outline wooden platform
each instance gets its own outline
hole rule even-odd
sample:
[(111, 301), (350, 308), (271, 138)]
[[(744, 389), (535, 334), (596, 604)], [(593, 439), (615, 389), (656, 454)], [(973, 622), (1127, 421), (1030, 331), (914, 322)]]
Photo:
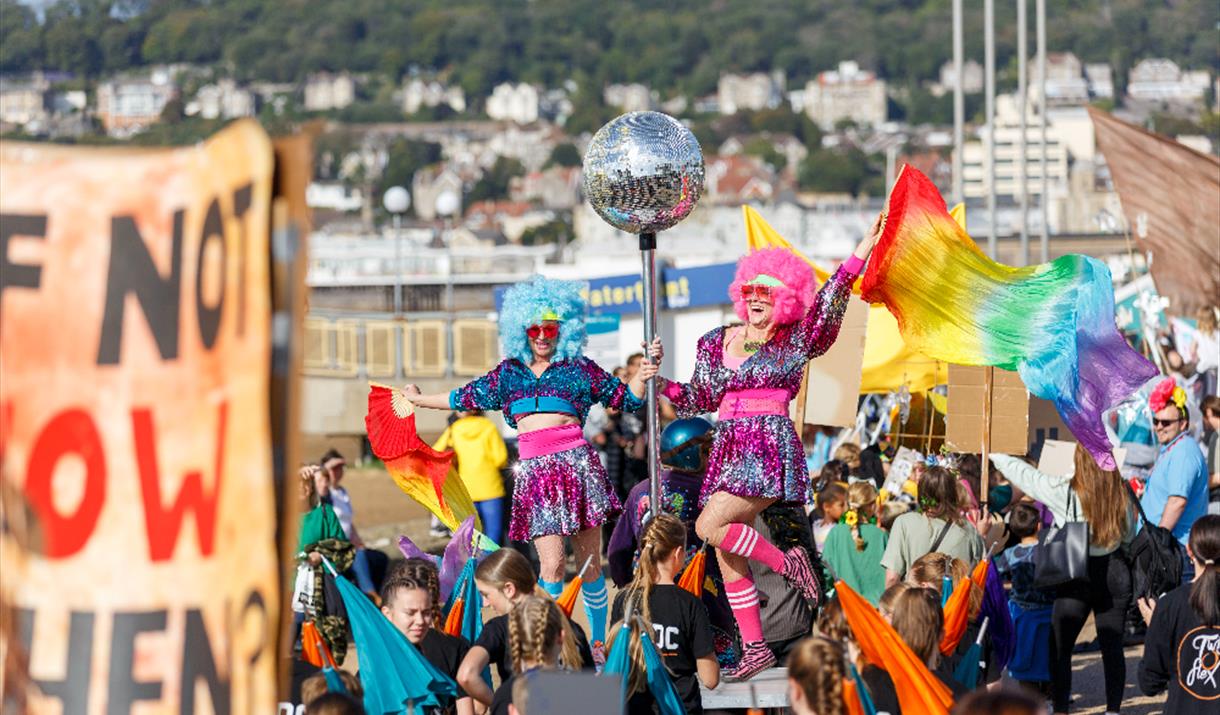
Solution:
[(704, 709), (738, 709), (754, 707), (766, 709), (783, 709), (788, 707), (788, 684), (786, 668), (778, 667), (763, 671), (747, 682), (721, 682), (714, 691), (701, 687), (702, 704)]

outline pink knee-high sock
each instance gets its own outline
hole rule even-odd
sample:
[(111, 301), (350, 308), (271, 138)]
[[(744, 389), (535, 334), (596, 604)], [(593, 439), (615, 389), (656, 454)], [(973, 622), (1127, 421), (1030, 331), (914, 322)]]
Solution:
[(772, 544), (765, 539), (754, 529), (750, 526), (738, 523), (730, 523), (728, 527), (726, 534), (719, 547), (723, 550), (746, 558), (755, 560), (767, 566), (777, 573), (782, 573), (784, 560), (784, 555)]
[(752, 580), (748, 577), (732, 581), (726, 581), (724, 585), (726, 596), (741, 633), (743, 644), (763, 641), (759, 600), (758, 593)]

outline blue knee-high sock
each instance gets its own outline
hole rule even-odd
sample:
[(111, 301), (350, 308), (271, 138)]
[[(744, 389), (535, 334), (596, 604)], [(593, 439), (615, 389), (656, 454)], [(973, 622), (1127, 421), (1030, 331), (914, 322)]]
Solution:
[(539, 584), (543, 589), (547, 593), (553, 598), (557, 598), (561, 595), (564, 585), (562, 581), (552, 582), (540, 579)]
[(608, 595), (604, 575), (599, 575), (597, 579), (593, 581), (582, 583), (582, 593), (584, 609), (590, 625), (590, 642), (605, 642), (608, 601)]

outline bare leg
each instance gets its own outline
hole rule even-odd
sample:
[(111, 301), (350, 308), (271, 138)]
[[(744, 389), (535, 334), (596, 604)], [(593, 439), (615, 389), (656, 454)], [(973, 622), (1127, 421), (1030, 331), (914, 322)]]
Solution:
[(696, 531), (699, 537), (716, 548), (716, 554), (725, 582), (750, 577), (747, 558), (724, 550), (720, 548), (731, 523), (752, 525), (759, 513), (775, 502), (775, 498), (743, 497), (724, 492), (717, 492), (711, 496), (696, 521)]
[[(583, 565), (588, 558), (590, 564), (580, 575), (582, 579), (581, 589), (583, 606), (590, 625), (589, 637), (591, 644), (604, 643), (606, 638), (607, 618), (609, 600), (601, 562), (601, 530), (599, 526), (581, 531), (571, 537), (578, 564)], [(594, 654), (595, 663), (604, 656), (604, 652)]]
[(534, 538), (534, 544), (539, 556), (540, 566), (540, 579), (545, 582), (555, 583), (564, 581), (565, 569), (564, 559), (565, 553), (563, 537), (559, 535), (547, 535)]
[(578, 565), (582, 565), (591, 557), (590, 564), (584, 573), (579, 574), (586, 582), (596, 580), (602, 573), (601, 550), (601, 527), (595, 527), (578, 532), (571, 537), (572, 545)]

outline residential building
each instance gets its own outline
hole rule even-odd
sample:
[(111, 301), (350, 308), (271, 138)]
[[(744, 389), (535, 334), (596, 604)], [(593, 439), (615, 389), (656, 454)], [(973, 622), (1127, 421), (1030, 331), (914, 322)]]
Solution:
[(342, 182), (329, 182), (313, 181), (306, 187), (306, 204), (312, 209), (321, 209), (342, 212), (352, 212), (360, 210), (364, 204), (364, 197), (360, 190), (346, 185)]
[(580, 201), (581, 171), (579, 167), (563, 167), (555, 166), (545, 170), (530, 172), (523, 176), (510, 178), (509, 193), (513, 201), (537, 204), (549, 209), (560, 210), (570, 210)]
[(506, 82), (496, 86), (486, 102), (486, 113), (492, 120), (509, 121), (519, 124), (529, 124), (538, 120), (540, 113), (541, 94), (538, 88), (526, 83), (515, 84)]
[(758, 158), (742, 154), (727, 156), (716, 156), (708, 157), (705, 162), (705, 172), (704, 193), (701, 201), (710, 204), (739, 205), (745, 203), (769, 203), (777, 193), (777, 178), (775, 172)]
[(236, 81), (230, 78), (222, 78), (216, 82), (200, 87), (193, 100), (186, 105), (185, 112), (189, 115), (197, 115), (205, 119), (231, 119), (256, 115), (255, 94), (250, 90), (238, 85)]
[[(996, 100), (995, 159), (996, 194), (1003, 197), (1015, 197), (1019, 195), (1021, 165), (1019, 148), (1020, 140), (1020, 113), (1015, 95), (1000, 95)], [(967, 199), (985, 197), (988, 192), (986, 165), (988, 146), (988, 131), (980, 127), (978, 140), (967, 142), (963, 149), (963, 193)], [(1064, 193), (1067, 189), (1068, 171), (1068, 152), (1060, 129), (1051, 121), (1048, 113), (1047, 147), (1047, 167), (1048, 187), (1052, 195)], [(1031, 110), (1026, 120), (1025, 179), (1027, 194), (1032, 197), (1040, 196), (1042, 191), (1041, 156), (1041, 133), (1037, 116)]]
[(446, 106), (456, 113), (463, 113), (466, 108), (466, 101), (463, 89), (459, 85), (448, 86), (436, 80), (427, 80), (417, 77), (411, 77), (404, 80), (403, 93), (403, 108), (405, 114), (412, 115), (424, 108), (434, 108), (440, 106)]
[(824, 130), (832, 130), (840, 121), (852, 121), (858, 125), (871, 127), (884, 123), (887, 117), (886, 83), (871, 72), (862, 70), (855, 61), (840, 62), (836, 70), (823, 72), (806, 85), (804, 100), (806, 114)]
[(537, 123), (527, 126), (521, 126), (513, 124), (506, 125), (489, 139), (484, 157), (486, 163), (481, 165), (485, 168), (489, 167), (500, 157), (516, 159), (529, 171), (540, 170), (556, 145), (570, 140), (561, 130), (548, 124)]
[(1128, 79), (1127, 93), (1130, 98), (1137, 101), (1167, 103), (1194, 103), (1203, 99), (1211, 80), (1209, 73), (1205, 71), (1193, 71), (1183, 72), (1177, 64), (1171, 60), (1163, 58), (1151, 58), (1142, 60), (1131, 69)]
[(356, 91), (356, 83), (354, 78), (346, 72), (337, 74), (327, 73), (312, 74), (307, 78), (304, 88), (304, 110), (312, 112), (330, 111), (344, 108), (351, 105), (355, 101)]
[(43, 122), (47, 119), (50, 96), (50, 87), (48, 82), (38, 74), (32, 77), (18, 78), (11, 76), (0, 77), (0, 122), (22, 126), (37, 122)]
[(801, 141), (791, 134), (775, 134), (764, 132), (753, 135), (743, 135), (731, 137), (721, 144), (718, 150), (718, 155), (725, 156), (742, 154), (751, 143), (757, 140), (765, 141), (784, 157), (786, 168), (795, 168), (808, 154), (808, 150)]
[(641, 111), (647, 111), (652, 109), (656, 106), (658, 99), (657, 93), (646, 86), (638, 83), (630, 84), (612, 84), (605, 87), (603, 91), (603, 101), (608, 106), (617, 108), (624, 112)]
[(1102, 63), (1092, 63), (1084, 65), (1084, 73), (1089, 86), (1089, 95), (1095, 99), (1114, 99), (1114, 90), (1112, 70), (1108, 64)]
[(106, 132), (113, 136), (130, 136), (159, 121), (166, 104), (177, 95), (177, 89), (171, 80), (169, 72), (155, 69), (151, 74), (119, 77), (103, 82), (97, 87), (97, 116)]
[(463, 181), (458, 174), (442, 164), (426, 167), (416, 172), (412, 182), (412, 206), (417, 217), (424, 220), (433, 220), (439, 217), (438, 206), (438, 198), (444, 194), (451, 194), (457, 197), (457, 205), (453, 215), (461, 215), (461, 202), (463, 195)]
[[(963, 62), (963, 93), (968, 94), (977, 94), (983, 90), (984, 80), (984, 69), (977, 61), (970, 59)], [(933, 86), (933, 93), (937, 96), (952, 92), (956, 84), (956, 76), (955, 67), (953, 61), (948, 61), (941, 66), (939, 74), (939, 82)]]
[[(1090, 96), (1088, 83), (1083, 73), (1083, 66), (1077, 57), (1071, 52), (1056, 52), (1047, 54), (1046, 69), (1046, 91), (1048, 107), (1082, 105), (1089, 101)], [(1040, 94), (1037, 78), (1036, 62), (1032, 59), (1027, 63), (1028, 79), (1028, 90), (1030, 102), (1038, 103)]]
[(747, 75), (726, 74), (719, 78), (717, 95), (719, 112), (726, 115), (734, 114), (740, 111), (756, 111), (764, 109), (775, 109), (784, 101), (786, 78), (783, 70), (775, 70), (769, 74), (761, 72)]

